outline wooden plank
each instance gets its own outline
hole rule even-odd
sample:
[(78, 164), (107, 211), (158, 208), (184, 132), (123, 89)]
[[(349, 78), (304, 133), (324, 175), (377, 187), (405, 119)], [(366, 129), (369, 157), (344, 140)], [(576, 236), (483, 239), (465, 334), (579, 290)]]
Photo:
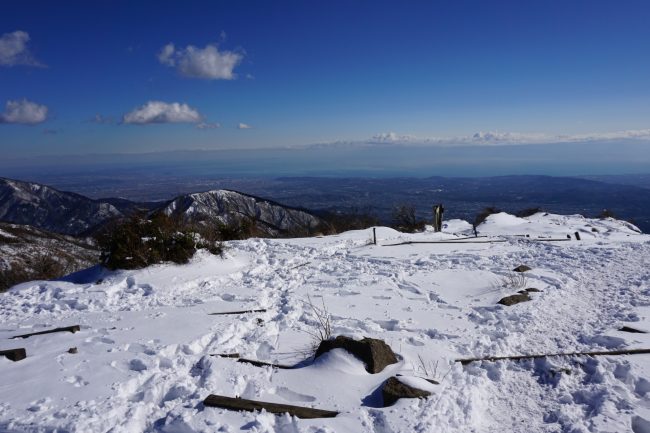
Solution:
[(264, 309), (252, 309), (250, 310), (233, 311), (227, 312), (223, 312), (207, 313), (210, 315), (233, 315), (250, 313), (265, 312), (268, 310)]
[(0, 351), (0, 356), (3, 356), (10, 360), (15, 362), (26, 358), (26, 350), (23, 348), (15, 348), (17, 349), (4, 350)]
[[(453, 240), (446, 241), (408, 241), (399, 243), (391, 244), (385, 244), (381, 246), (397, 246), (402, 245), (423, 244), (477, 244), (496, 243), (500, 243), (507, 242), (507, 240), (493, 240), (475, 241)], [(469, 239), (474, 239), (473, 237)]]
[(239, 353), (227, 353), (225, 354), (211, 354), (211, 356), (216, 356), (226, 358), (237, 358), (237, 362), (243, 363), (247, 363), (258, 367), (262, 367), (269, 366), (280, 369), (291, 369), (296, 368), (293, 366), (285, 365), (265, 362), (251, 359), (241, 358)]
[(463, 365), (466, 365), (472, 362), (484, 361), (488, 361), (492, 362), (502, 360), (511, 360), (515, 361), (529, 359), (535, 359), (547, 357), (576, 356), (601, 356), (647, 354), (650, 354), (650, 349), (626, 349), (622, 350), (602, 351), (580, 352), (561, 353), (549, 354), (523, 355), (507, 356), (501, 356), (477, 358), (460, 359), (456, 359), (455, 362), (459, 362)]
[(618, 329), (618, 331), (619, 331), (631, 333), (647, 333), (647, 331), (645, 331), (634, 328), (628, 326), (624, 326)]
[(72, 325), (74, 326), (61, 327), (48, 330), (30, 333), (14, 336), (9, 339), (28, 338), (32, 336), (47, 334), (61, 332), (69, 332), (74, 333), (80, 331), (80, 325)]
[(227, 358), (239, 358), (241, 354), (237, 353), (225, 353), (223, 354), (212, 354), (209, 356), (215, 356)]
[(322, 418), (330, 418), (338, 416), (338, 412), (290, 405), (280, 404), (237, 398), (228, 397), (211, 394), (203, 402), (205, 406), (211, 407), (215, 407), (239, 411), (256, 411), (264, 409), (268, 412), (278, 414), (287, 413), (290, 415), (305, 419)]
[(255, 360), (248, 359), (242, 358), (240, 358), (236, 361), (242, 363), (246, 363), (259, 367), (269, 366), (280, 369), (292, 369), (295, 367), (291, 366), (271, 363)]

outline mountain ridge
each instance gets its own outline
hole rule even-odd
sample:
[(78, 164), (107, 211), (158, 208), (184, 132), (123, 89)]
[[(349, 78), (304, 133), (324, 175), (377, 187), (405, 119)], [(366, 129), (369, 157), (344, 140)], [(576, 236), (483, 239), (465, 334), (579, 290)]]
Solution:
[(156, 203), (152, 202), (137, 202), (119, 198), (92, 199), (77, 193), (59, 190), (39, 183), (0, 178), (0, 220), (10, 223), (28, 225), (56, 233), (79, 236), (89, 234), (97, 230), (110, 221), (123, 218), (140, 209), (150, 212), (163, 212), (170, 216), (180, 217), (186, 221), (199, 222), (213, 221), (226, 224), (239, 223), (245, 219), (254, 221), (260, 234), (270, 236), (293, 235), (305, 235), (313, 233), (323, 225), (323, 220), (305, 209), (284, 205), (275, 201), (232, 190), (219, 189), (180, 195), (172, 199)]

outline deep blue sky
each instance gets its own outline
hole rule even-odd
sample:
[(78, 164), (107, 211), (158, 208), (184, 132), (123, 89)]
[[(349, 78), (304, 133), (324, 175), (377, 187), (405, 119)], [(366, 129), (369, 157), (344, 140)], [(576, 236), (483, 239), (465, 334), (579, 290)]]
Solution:
[[(0, 120), (0, 151), (8, 157), (53, 154), (148, 152), (177, 149), (208, 149), (289, 146), (338, 141), (363, 142), (380, 133), (417, 136), (407, 139), (419, 144), (430, 137), (466, 137), (480, 131), (543, 133), (542, 141), (556, 141), (554, 135), (598, 134), (650, 128), (650, 4), (646, 1), (564, 1), (354, 1), (88, 2), (21, 1), (4, 4), (0, 15), (0, 36), (26, 31), (30, 39), (26, 45), (28, 60), (0, 60), (0, 112), (8, 101), (28, 101), (47, 107), (47, 115), (30, 124), (13, 122), (6, 109)], [(180, 54), (189, 44), (203, 50), (209, 43), (242, 59), (233, 69), (234, 79), (204, 79), (192, 77), (175, 67), (159, 62), (158, 53), (170, 42)], [(188, 104), (196, 117), (185, 123), (124, 124), (125, 115), (152, 101)], [(197, 123), (218, 124), (220, 128), (198, 129)], [(104, 123), (90, 121), (99, 114)], [(238, 129), (240, 122), (252, 128)]]

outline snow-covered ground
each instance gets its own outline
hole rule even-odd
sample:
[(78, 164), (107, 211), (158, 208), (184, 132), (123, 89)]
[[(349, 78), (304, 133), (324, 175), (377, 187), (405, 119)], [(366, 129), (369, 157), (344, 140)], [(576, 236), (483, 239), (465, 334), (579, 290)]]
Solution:
[[(650, 236), (638, 234), (629, 223), (540, 213), (524, 219), (504, 214), (491, 215), (479, 229), (479, 238), (449, 243), (397, 243), (461, 239), (473, 234), (469, 223), (449, 220), (443, 233), (402, 234), (387, 228), (377, 228), (378, 245), (371, 245), (372, 230), (349, 232), (337, 236), (284, 240), (254, 239), (229, 243), (224, 259), (200, 252), (188, 266), (160, 265), (137, 271), (108, 272), (93, 268), (64, 280), (25, 283), (0, 296), (0, 350), (25, 346), (29, 357), (16, 363), (0, 357), (0, 432), (153, 432), (378, 432), (650, 432), (650, 355), (546, 358), (529, 361), (477, 362), (462, 367), (457, 358), (650, 347), (650, 335), (617, 331), (623, 325), (650, 331)], [(330, 311), (334, 334), (385, 339), (401, 360), (378, 374), (367, 374), (361, 361), (338, 348), (313, 362), (306, 359), (317, 320), (308, 300)], [(202, 406), (202, 400), (211, 393), (340, 411), (336, 418), (304, 420), (264, 413), (235, 412)], [(434, 395), (423, 400), (402, 400), (384, 409), (376, 391), (388, 377), (398, 374), (430, 377), (442, 383), (428, 388)], [(210, 354), (239, 352), (242, 357), (286, 364), (301, 363), (299, 368), (287, 370), (259, 367)], [(495, 302), (527, 286), (539, 289), (529, 301), (505, 308)], [(78, 324), (82, 331), (10, 340), (13, 335)], [(522, 263), (531, 267), (521, 288), (510, 271)], [(212, 315), (208, 313), (265, 308), (268, 312), (236, 315)], [(66, 353), (71, 346), (79, 349), (77, 354)]]

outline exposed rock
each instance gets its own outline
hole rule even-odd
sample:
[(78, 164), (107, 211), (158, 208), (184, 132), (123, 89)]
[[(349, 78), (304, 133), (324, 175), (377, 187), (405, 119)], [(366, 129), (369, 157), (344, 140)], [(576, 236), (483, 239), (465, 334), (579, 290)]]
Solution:
[(365, 338), (361, 340), (357, 340), (344, 336), (339, 336), (334, 339), (322, 341), (316, 351), (315, 358), (333, 349), (340, 348), (344, 349), (361, 360), (366, 364), (366, 370), (370, 373), (379, 373), (388, 365), (399, 362), (391, 348), (382, 340), (370, 338)]
[(532, 270), (533, 269), (526, 265), (520, 265), (513, 269), (514, 272), (524, 272)]
[(400, 398), (423, 398), (431, 395), (430, 392), (418, 389), (402, 383), (399, 379), (393, 376), (386, 381), (382, 387), (382, 392), (384, 407), (391, 406)]
[(512, 295), (505, 297), (498, 301), (498, 305), (499, 304), (506, 306), (509, 306), (517, 304), (523, 302), (530, 301), (531, 299), (527, 292), (523, 293), (520, 293)]
[(72, 347), (68, 349), (67, 353), (72, 354), (77, 354), (78, 352), (78, 351), (77, 347)]

